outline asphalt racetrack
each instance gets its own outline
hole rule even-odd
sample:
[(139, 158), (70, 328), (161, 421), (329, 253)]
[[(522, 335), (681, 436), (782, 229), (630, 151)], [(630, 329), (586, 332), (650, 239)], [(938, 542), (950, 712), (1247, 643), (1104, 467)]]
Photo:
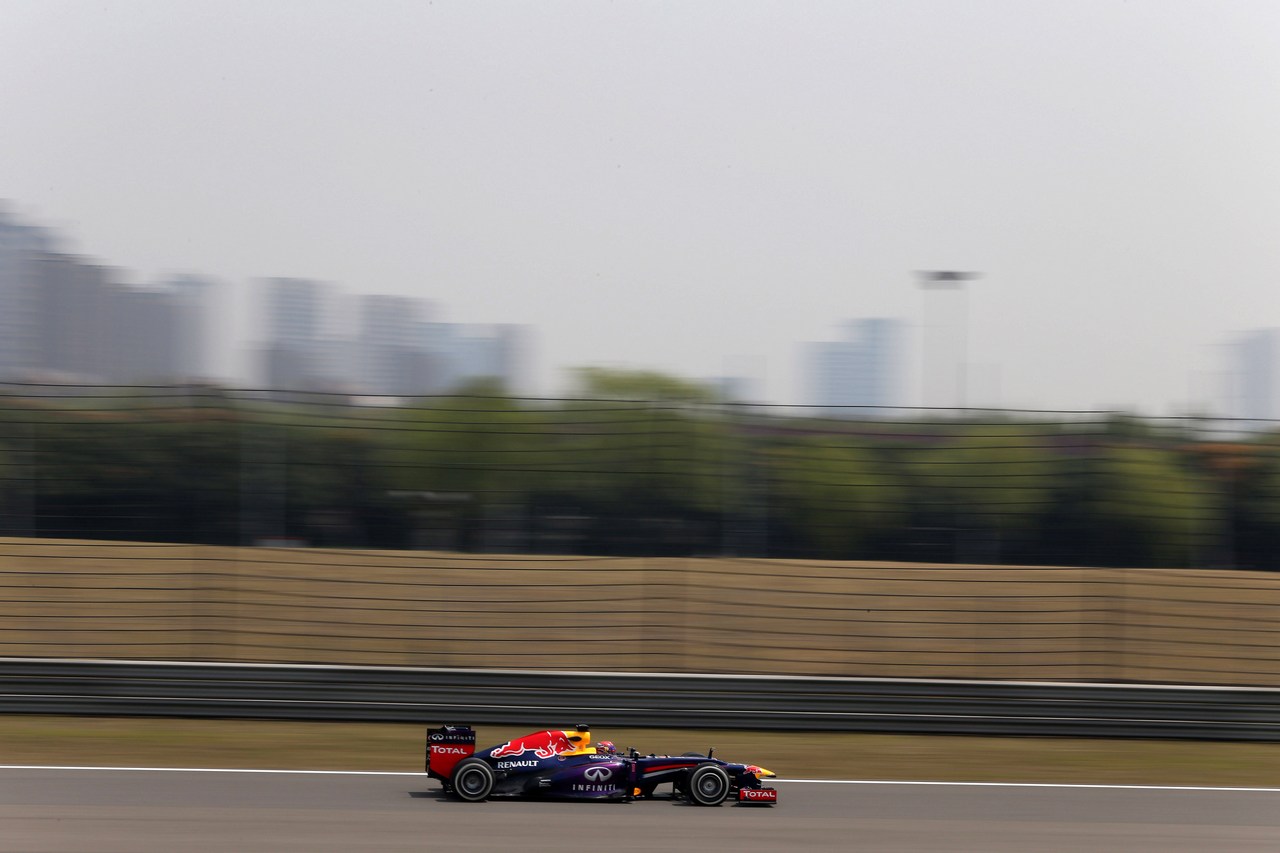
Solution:
[(472, 851), (517, 850), (552, 851), (749, 850), (965, 851), (1178, 853), (1194, 851), (1280, 851), (1280, 789), (1202, 789), (779, 781), (779, 806), (699, 808), (671, 800), (618, 803), (494, 801), (470, 805), (440, 796), (438, 784), (418, 774), (179, 771), (0, 767), (0, 851), (7, 853), (156, 853), (218, 851)]

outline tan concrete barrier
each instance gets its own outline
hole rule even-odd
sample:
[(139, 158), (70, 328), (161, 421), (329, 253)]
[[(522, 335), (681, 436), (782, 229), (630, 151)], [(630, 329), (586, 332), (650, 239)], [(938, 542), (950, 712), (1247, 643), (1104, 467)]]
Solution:
[(1256, 572), (935, 565), (724, 559), (640, 559), (305, 549), (230, 548), (160, 544), (0, 538), (0, 656), (66, 657), (855, 676), (1139, 681), (1280, 686), (1280, 576)]

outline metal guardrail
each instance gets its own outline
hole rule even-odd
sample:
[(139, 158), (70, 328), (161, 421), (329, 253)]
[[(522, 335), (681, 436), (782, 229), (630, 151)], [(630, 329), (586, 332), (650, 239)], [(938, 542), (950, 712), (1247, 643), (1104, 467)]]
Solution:
[(995, 735), (1280, 741), (1280, 689), (1019, 682), (695, 675), (329, 666), (262, 665), (0, 658), (0, 713), (399, 722), (454, 722), (559, 726), (574, 723), (625, 726)]

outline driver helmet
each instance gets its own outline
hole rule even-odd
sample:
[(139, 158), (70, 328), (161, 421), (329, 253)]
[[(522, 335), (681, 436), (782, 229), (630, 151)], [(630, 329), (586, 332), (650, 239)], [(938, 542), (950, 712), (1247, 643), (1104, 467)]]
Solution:
[(615, 744), (612, 741), (604, 740), (596, 742), (596, 753), (603, 755), (614, 755), (617, 751)]

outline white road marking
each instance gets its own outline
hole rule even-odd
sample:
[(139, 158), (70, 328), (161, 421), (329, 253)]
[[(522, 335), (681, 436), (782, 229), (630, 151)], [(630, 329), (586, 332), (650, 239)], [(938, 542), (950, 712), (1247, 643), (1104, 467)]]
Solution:
[(154, 772), (276, 774), (352, 776), (408, 776), (426, 777), (424, 772), (318, 770), (278, 769), (220, 768), (150, 767), (122, 766), (69, 766), (47, 765), (0, 765), (0, 770), (71, 771), (114, 772)]
[[(1132, 790), (1166, 791), (1280, 793), (1280, 787), (1193, 786), (1085, 783), (1027, 783), (993, 782), (880, 780), (851, 780), (774, 778), (768, 783), (911, 786), (1021, 788)], [(272, 769), (105, 766), (22, 765), (0, 765), (0, 770), (122, 772), (174, 772), (197, 773), (357, 776), (426, 777), (425, 772)]]
[(1014, 788), (1085, 789), (1171, 791), (1280, 793), (1280, 787), (1193, 786), (1091, 783), (1028, 783), (994, 782), (880, 780), (832, 780), (810, 779), (778, 779), (769, 779), (769, 783), (790, 782), (813, 784), (875, 785), (894, 786), (936, 786)]

